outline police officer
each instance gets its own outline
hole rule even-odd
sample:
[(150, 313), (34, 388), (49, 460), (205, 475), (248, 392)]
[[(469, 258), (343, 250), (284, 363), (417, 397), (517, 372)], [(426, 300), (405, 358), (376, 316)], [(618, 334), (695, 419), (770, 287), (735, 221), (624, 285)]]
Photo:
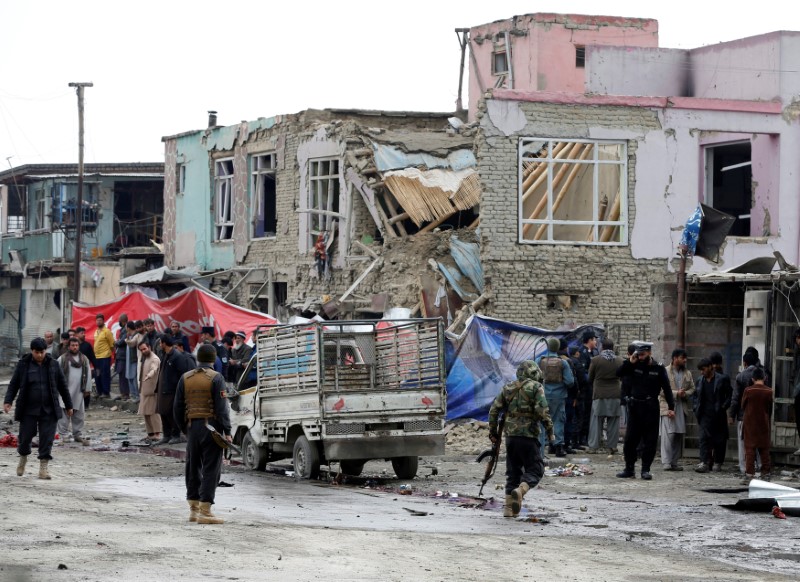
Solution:
[(539, 426), (541, 422), (545, 425), (550, 443), (554, 443), (555, 437), (542, 382), (542, 372), (533, 360), (522, 361), (517, 370), (517, 381), (506, 384), (493, 402), (489, 414), (490, 439), (494, 445), (498, 438), (498, 417), (501, 412), (505, 412), (506, 454), (506, 476), (504, 517), (516, 517), (520, 512), (524, 495), (539, 483), (544, 473), (544, 467), (539, 440)]
[(197, 350), (198, 368), (182, 375), (178, 385), (174, 405), (174, 420), (187, 435), (185, 478), (190, 514), (189, 521), (205, 524), (223, 524), (224, 520), (213, 515), (211, 510), (221, 470), (223, 450), (214, 440), (210, 426), (223, 435), (228, 442), (232, 442), (224, 377), (212, 369), (217, 355), (215, 347), (206, 343)]
[(650, 468), (655, 456), (660, 420), (659, 395), (662, 391), (668, 406), (668, 418), (674, 418), (675, 405), (668, 376), (663, 365), (651, 358), (652, 344), (645, 342), (635, 342), (635, 352), (617, 369), (617, 376), (621, 378), (630, 378), (629, 382), (623, 384), (623, 400), (627, 402), (628, 413), (626, 434), (624, 444), (625, 469), (616, 475), (620, 478), (634, 478), (637, 455), (637, 447), (642, 443), (642, 466), (641, 479), (652, 480)]

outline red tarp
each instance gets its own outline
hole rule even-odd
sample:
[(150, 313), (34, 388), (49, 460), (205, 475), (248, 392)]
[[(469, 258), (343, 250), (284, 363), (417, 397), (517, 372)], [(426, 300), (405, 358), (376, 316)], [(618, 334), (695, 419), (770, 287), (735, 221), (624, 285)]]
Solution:
[(151, 318), (155, 323), (155, 329), (160, 332), (168, 330), (172, 321), (179, 321), (182, 332), (188, 336), (192, 347), (198, 341), (201, 328), (205, 326), (214, 326), (218, 339), (227, 331), (244, 331), (250, 339), (252, 333), (258, 325), (274, 324), (278, 321), (269, 315), (235, 306), (199, 289), (194, 288), (182, 291), (167, 299), (155, 300), (148, 297), (139, 291), (128, 293), (113, 301), (105, 304), (94, 306), (75, 304), (72, 311), (72, 328), (83, 326), (86, 330), (86, 340), (92, 343), (96, 327), (95, 318), (97, 314), (103, 314), (107, 325), (116, 337), (119, 326), (119, 314), (126, 313), (131, 321)]

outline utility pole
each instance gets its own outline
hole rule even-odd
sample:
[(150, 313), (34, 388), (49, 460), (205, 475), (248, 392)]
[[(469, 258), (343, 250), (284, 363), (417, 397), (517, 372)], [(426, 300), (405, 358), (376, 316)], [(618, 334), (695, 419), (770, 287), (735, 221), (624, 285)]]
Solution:
[(83, 202), (84, 160), (84, 88), (93, 86), (93, 82), (73, 83), (69, 83), (69, 87), (75, 87), (78, 101), (79, 129), (79, 147), (78, 180), (76, 211), (76, 223), (75, 246), (73, 299), (73, 303), (77, 302), (80, 297), (81, 281), (81, 273), (80, 269), (81, 265), (82, 255), (81, 249), (82, 245), (82, 224)]
[(459, 75), (458, 91), (456, 105), (456, 112), (459, 113), (463, 112), (462, 93), (466, 50), (469, 42), (469, 28), (456, 28), (455, 31), (458, 37), (461, 50), (460, 70)]

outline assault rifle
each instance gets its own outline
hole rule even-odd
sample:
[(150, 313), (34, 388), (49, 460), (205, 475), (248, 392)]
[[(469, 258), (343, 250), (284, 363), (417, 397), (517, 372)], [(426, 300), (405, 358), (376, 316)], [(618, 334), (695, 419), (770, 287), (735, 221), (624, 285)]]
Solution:
[(494, 475), (499, 458), (500, 451), (502, 444), (502, 435), (504, 427), (506, 413), (503, 413), (499, 420), (498, 425), (497, 438), (490, 449), (485, 450), (479, 454), (476, 460), (479, 463), (488, 457), (489, 459), (480, 488), (478, 497), (482, 496), (483, 487)]

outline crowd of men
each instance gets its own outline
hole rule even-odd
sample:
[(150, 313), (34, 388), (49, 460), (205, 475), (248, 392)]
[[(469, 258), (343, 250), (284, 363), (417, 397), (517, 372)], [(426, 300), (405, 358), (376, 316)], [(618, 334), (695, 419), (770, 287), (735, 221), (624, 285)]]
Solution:
[[(749, 347), (744, 351), (741, 370), (732, 381), (723, 369), (723, 356), (717, 351), (698, 361), (696, 378), (687, 367), (687, 351), (675, 348), (666, 367), (653, 358), (651, 342), (635, 342), (628, 346), (627, 357), (618, 356), (614, 350), (614, 342), (606, 336), (598, 346), (598, 336), (590, 330), (583, 335), (581, 345), (571, 346), (556, 338), (547, 338), (545, 352), (533, 361), (521, 362), (517, 372), (517, 381), (507, 384), (493, 402), (489, 415), (490, 440), (497, 442), (501, 416), (505, 416), (507, 470), (505, 516), (517, 516), (524, 495), (539, 483), (544, 471), (545, 452), (558, 457), (581, 450), (586, 453), (617, 453), (621, 417), (625, 416), (626, 428), (623, 449), (625, 468), (616, 475), (620, 478), (636, 478), (636, 463), (641, 462), (640, 477), (652, 481), (652, 468), (660, 436), (660, 454), (663, 471), (681, 471), (688, 414), (692, 409), (698, 425), (699, 459), (695, 472), (722, 472), (730, 425), (737, 425), (738, 465), (745, 485), (759, 472), (762, 480), (769, 480), (771, 471), (770, 453), (771, 415), (774, 398), (769, 371), (761, 364), (757, 348)], [(794, 334), (795, 354), (792, 378), (797, 416), (797, 430), (800, 435), (800, 332), (799, 328)]]
[(39, 479), (50, 479), (49, 466), (57, 430), (62, 443), (70, 439), (85, 445), (91, 444), (83, 434), (85, 413), (91, 399), (93, 379), (97, 398), (111, 398), (112, 362), (119, 381), (120, 399), (138, 403), (138, 413), (143, 416), (147, 432), (144, 445), (186, 444), (187, 451), (185, 476), (190, 522), (211, 524), (224, 522), (210, 512), (221, 470), (222, 448), (232, 441), (226, 394), (226, 380), (237, 381), (251, 357), (252, 349), (245, 343), (246, 335), (243, 331), (228, 333), (218, 342), (213, 327), (203, 327), (201, 337), (193, 353), (178, 322), (173, 322), (168, 333), (156, 333), (153, 320), (131, 321), (126, 314), (120, 316), (120, 328), (116, 336), (106, 327), (104, 315), (97, 314), (93, 345), (86, 341), (86, 330), (80, 326), (62, 334), (57, 344), (51, 331), (31, 341), (30, 350), (17, 364), (4, 400), (4, 412), (8, 414), (15, 402), (15, 418), (19, 423), (17, 476), (24, 476), (34, 437), (38, 434)]

